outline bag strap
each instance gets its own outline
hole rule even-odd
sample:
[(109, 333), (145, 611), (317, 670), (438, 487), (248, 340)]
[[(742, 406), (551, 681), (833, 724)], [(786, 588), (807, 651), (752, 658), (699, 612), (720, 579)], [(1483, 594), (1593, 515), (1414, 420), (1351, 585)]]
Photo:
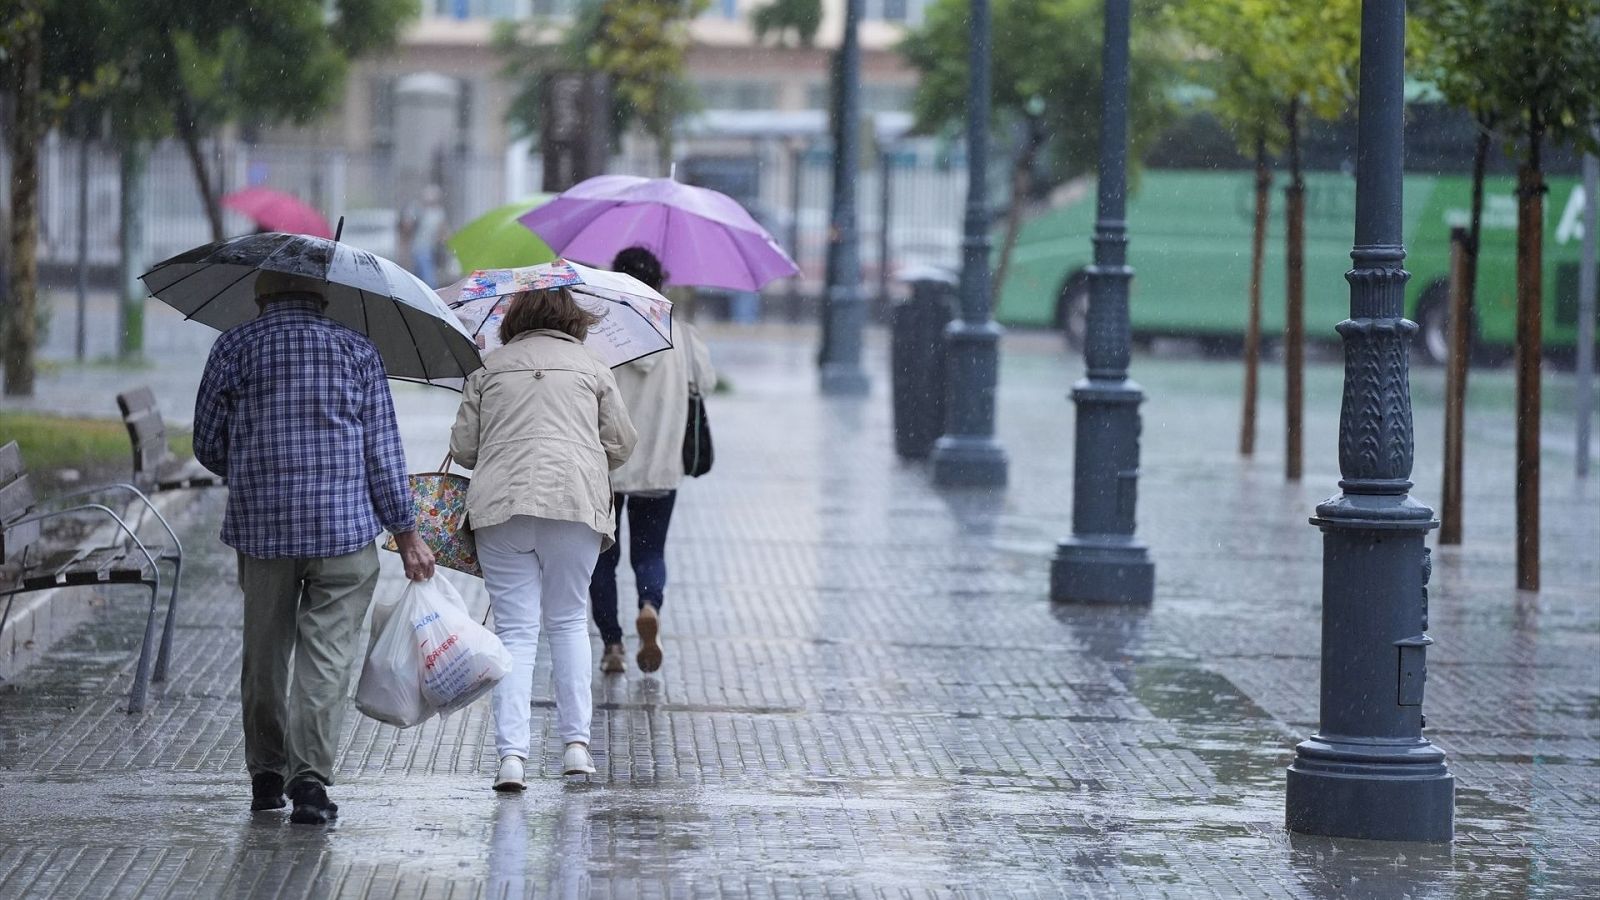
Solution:
[(447, 449), (445, 456), (439, 466), (439, 472), (448, 474), (453, 460), (453, 453)]

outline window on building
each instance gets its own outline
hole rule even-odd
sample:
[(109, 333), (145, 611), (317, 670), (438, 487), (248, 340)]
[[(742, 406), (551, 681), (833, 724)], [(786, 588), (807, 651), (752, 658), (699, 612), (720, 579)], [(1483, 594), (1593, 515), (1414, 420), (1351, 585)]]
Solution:
[(576, 15), (580, 5), (585, 0), (531, 0), (531, 10), (534, 15), (543, 18), (570, 18)]
[(930, 0), (867, 0), (864, 14), (867, 19), (877, 20), (915, 26), (922, 23), (925, 9)]
[(778, 86), (772, 81), (722, 80), (703, 80), (696, 83), (696, 89), (702, 106), (707, 109), (738, 110), (753, 110), (772, 109), (777, 105)]
[(486, 18), (502, 19), (521, 18), (525, 16), (525, 0), (430, 0), (434, 14), (441, 17), (461, 19)]

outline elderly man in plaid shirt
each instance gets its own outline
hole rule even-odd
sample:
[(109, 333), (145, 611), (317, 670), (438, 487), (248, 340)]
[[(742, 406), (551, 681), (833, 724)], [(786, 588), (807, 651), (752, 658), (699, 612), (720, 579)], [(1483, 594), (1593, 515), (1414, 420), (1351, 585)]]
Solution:
[(246, 761), (252, 781), (252, 810), (282, 809), (285, 789), (294, 804), (291, 822), (323, 825), (338, 812), (327, 796), (360, 630), (380, 570), (374, 540), (383, 528), (396, 535), (408, 579), (425, 579), (433, 575), (433, 555), (416, 534), (404, 455), (383, 363), (369, 338), (326, 317), (321, 280), (263, 270), (254, 288), (261, 315), (222, 334), (211, 350), (197, 398), (194, 428), (194, 454), (207, 468), (228, 478), (230, 488), (221, 539), (237, 551), (239, 583), (244, 595), (244, 633), (241, 684)]

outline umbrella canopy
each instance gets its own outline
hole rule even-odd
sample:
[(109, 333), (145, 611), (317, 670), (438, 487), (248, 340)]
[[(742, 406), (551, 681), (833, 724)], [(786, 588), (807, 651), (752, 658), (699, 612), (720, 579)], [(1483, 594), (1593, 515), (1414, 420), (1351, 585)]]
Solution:
[(256, 186), (229, 193), (221, 198), (221, 205), (241, 213), (266, 230), (302, 234), (324, 238), (334, 238), (333, 229), (319, 212), (293, 195), (269, 188)]
[(580, 305), (604, 317), (600, 323), (591, 329), (584, 345), (609, 366), (614, 367), (671, 348), (671, 302), (630, 275), (582, 266), (560, 258), (550, 263), (530, 267), (476, 271), (456, 284), (440, 289), (440, 296), (455, 312), (484, 353), (499, 347), (499, 326), (515, 296), (525, 291), (567, 287)]
[(457, 318), (432, 289), (392, 261), (335, 241), (298, 234), (266, 233), (235, 238), (192, 249), (158, 264), (141, 278), (153, 295), (195, 320), (225, 331), (258, 315), (253, 288), (259, 272), (267, 270), (323, 279), (328, 316), (366, 335), (377, 346), (390, 377), (427, 381), (466, 375), (482, 365), (476, 346)]
[(588, 179), (520, 217), (520, 221), (562, 255), (605, 266), (623, 249), (641, 245), (656, 255), (668, 272), (668, 283), (755, 291), (769, 282), (799, 272), (793, 261), (737, 201), (719, 192), (666, 179), (646, 179), (638, 176), (608, 175)]
[(556, 255), (543, 240), (518, 222), (518, 218), (551, 199), (552, 194), (533, 194), (490, 211), (464, 226), (446, 241), (465, 271), (535, 265), (556, 259)]

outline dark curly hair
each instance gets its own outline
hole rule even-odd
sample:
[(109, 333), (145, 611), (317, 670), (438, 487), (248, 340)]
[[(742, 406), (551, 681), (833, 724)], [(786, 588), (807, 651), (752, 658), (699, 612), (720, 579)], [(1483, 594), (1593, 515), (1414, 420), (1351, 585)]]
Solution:
[(614, 257), (611, 270), (632, 276), (654, 290), (660, 291), (666, 279), (660, 260), (647, 248), (640, 246), (633, 246), (622, 250)]

